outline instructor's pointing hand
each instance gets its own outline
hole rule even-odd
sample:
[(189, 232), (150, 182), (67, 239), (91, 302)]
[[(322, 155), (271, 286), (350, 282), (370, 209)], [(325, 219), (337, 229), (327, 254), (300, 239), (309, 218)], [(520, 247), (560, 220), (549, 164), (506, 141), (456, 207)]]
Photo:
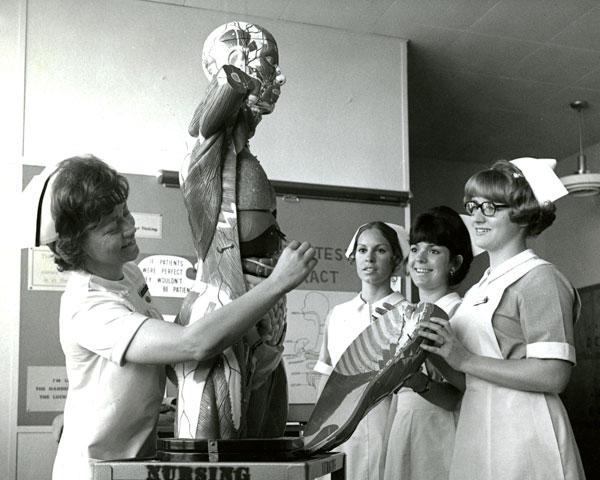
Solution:
[(317, 264), (316, 251), (308, 242), (301, 242), (294, 240), (288, 244), (281, 254), (273, 271), (268, 278), (273, 281), (276, 288), (280, 288), (286, 293), (298, 286), (304, 280)]

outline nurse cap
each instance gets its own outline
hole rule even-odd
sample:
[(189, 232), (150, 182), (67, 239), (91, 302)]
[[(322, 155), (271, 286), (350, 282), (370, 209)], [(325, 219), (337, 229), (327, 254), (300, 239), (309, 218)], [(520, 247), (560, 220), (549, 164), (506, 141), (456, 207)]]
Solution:
[(547, 202), (553, 202), (569, 193), (554, 171), (557, 163), (555, 159), (539, 159), (528, 157), (523, 157), (509, 161), (514, 165), (522, 172), (523, 176), (530, 186), (536, 198), (541, 205)]
[(42, 246), (55, 241), (58, 237), (55, 227), (55, 223), (51, 213), (51, 196), (53, 182), (56, 177), (54, 174), (58, 168), (58, 164), (54, 164), (47, 167), (39, 174), (34, 176), (21, 194), (21, 202), (24, 212), (22, 235), (20, 241), (20, 248), (26, 248)]
[[(408, 253), (410, 249), (409, 234), (405, 228), (396, 224), (386, 222), (382, 222), (388, 226), (395, 230), (396, 232), (401, 249), (402, 256), (405, 257)], [(345, 254), (346, 258), (350, 258), (350, 256), (354, 250), (356, 245), (357, 237), (359, 230), (368, 223), (366, 223), (359, 226), (353, 236), (346, 250)]]

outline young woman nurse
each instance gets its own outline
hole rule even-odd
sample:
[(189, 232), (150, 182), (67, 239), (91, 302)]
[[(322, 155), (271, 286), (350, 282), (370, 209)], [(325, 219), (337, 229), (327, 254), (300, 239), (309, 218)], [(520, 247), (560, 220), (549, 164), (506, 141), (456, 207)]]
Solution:
[(556, 162), (522, 157), (511, 162), (501, 161), (471, 177), (465, 187), (465, 208), (472, 217), (476, 244), (489, 252), (490, 266), (481, 280), (468, 291), (461, 305), (451, 320), (434, 319), (423, 326), (436, 333), (424, 331), (420, 334), (435, 341), (435, 345), (421, 347), (436, 355), (429, 355), (439, 368), (444, 368), (444, 360), (456, 373), (444, 372), (446, 377), (466, 390), (462, 401), (449, 479), (488, 479), (517, 480), (584, 479), (581, 461), (567, 414), (558, 395), (567, 385), (575, 358), (573, 326), (579, 312), (579, 300), (576, 290), (555, 266), (539, 258), (527, 246), (527, 238), (538, 234), (551, 225), (555, 217), (555, 200), (567, 193), (552, 169)]
[(127, 206), (129, 187), (126, 179), (95, 156), (72, 157), (47, 170), (27, 190), (31, 194), (37, 219), (36, 244), (49, 244), (59, 269), (71, 272), (66, 288), (61, 298), (60, 317), (60, 341), (65, 355), (69, 386), (64, 413), (64, 427), (54, 465), (53, 478), (57, 480), (84, 480), (93, 478), (93, 465), (96, 461), (150, 456), (154, 453), (157, 421), (165, 387), (165, 365), (188, 360), (200, 361), (211, 358), (240, 339), (247, 330), (253, 328), (282, 295), (303, 281), (316, 263), (315, 252), (307, 243), (293, 242), (284, 250), (273, 272), (265, 281), (237, 299), (187, 327), (163, 321), (161, 315), (154, 307), (142, 274), (134, 261), (140, 252), (135, 239), (135, 222)]
[[(347, 248), (346, 256), (350, 261), (355, 263), (357, 275), (361, 281), (361, 291), (354, 299), (334, 307), (327, 320), (319, 360), (315, 367), (315, 371), (321, 374), (321, 389), (345, 350), (364, 329), (387, 308), (407, 300), (403, 295), (392, 290), (391, 279), (398, 271), (404, 254), (408, 252), (408, 233), (403, 228), (396, 225), (375, 221), (359, 227)], [(383, 478), (383, 462), (385, 455), (384, 441), (388, 416), (391, 403), (391, 395), (382, 401), (363, 418), (350, 438), (335, 450), (346, 453), (346, 475), (348, 479), (377, 480)]]
[[(448, 478), (456, 427), (456, 409), (462, 395), (460, 391), (446, 381), (426, 363), (422, 369), (411, 377), (397, 393), (388, 424), (389, 428), (384, 480), (439, 479)], [(453, 290), (467, 275), (473, 258), (472, 247), (468, 230), (459, 214), (449, 207), (439, 205), (416, 217), (410, 229), (410, 250), (402, 265), (418, 289), (419, 300), (435, 304), (444, 310), (451, 318), (463, 299)]]

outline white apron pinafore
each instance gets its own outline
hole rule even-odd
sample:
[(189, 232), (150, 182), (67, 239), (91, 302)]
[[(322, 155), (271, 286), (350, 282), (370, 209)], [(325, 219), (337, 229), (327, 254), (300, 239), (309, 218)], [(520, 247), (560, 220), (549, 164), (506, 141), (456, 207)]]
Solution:
[[(529, 392), (503, 387), (466, 374), (466, 390), (462, 401), (450, 474), (450, 480), (529, 480), (580, 479), (585, 478), (579, 454), (566, 411), (557, 394)], [(503, 358), (492, 325), (492, 317), (499, 304), (505, 289), (534, 268), (549, 263), (538, 258), (531, 250), (521, 253), (522, 261), (493, 271), (467, 292), (459, 309), (451, 320), (452, 329), (468, 350), (475, 354), (495, 358)]]

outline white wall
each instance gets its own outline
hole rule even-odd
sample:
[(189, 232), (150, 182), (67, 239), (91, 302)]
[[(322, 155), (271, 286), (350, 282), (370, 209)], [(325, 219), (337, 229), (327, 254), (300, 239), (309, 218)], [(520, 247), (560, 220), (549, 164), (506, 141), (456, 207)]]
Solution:
[[(261, 124), (250, 144), (271, 179), (392, 190), (409, 190), (406, 87), (406, 41), (385, 37), (354, 35), (338, 30), (246, 17), (242, 18), (216, 12), (131, 0), (1, 0), (0, 5), (0, 119), (1, 132), (0, 155), (3, 232), (9, 233), (20, 225), (17, 197), (21, 187), (21, 164), (45, 165), (77, 153), (92, 152), (125, 173), (153, 174), (159, 169), (177, 170), (186, 151), (187, 125), (206, 84), (200, 65), (201, 46), (208, 33), (219, 24), (235, 19), (254, 21), (269, 29), (279, 42), (282, 69), (288, 78), (276, 111)], [(54, 447), (46, 427), (16, 427), (20, 250), (6, 246), (6, 235), (0, 249), (0, 264), (3, 274), (0, 281), (0, 363), (8, 367), (1, 370), (0, 411), (0, 444), (9, 446), (0, 450), (0, 478), (25, 480), (47, 478)]]
[(17, 363), (18, 353), (20, 251), (16, 247), (11, 247), (7, 241), (19, 225), (18, 214), (14, 199), (18, 198), (21, 182), (21, 167), (18, 161), (20, 157), (22, 136), (23, 69), (24, 47), (21, 43), (25, 18), (23, 9), (24, 3), (18, 0), (3, 0), (0, 4), (0, 82), (0, 163), (1, 168), (0, 183), (0, 218), (2, 218), (2, 234), (0, 238), (0, 326), (0, 366), (0, 383), (2, 387), (0, 391), (0, 447), (0, 479), (14, 479), (16, 455)]
[[(75, 153), (92, 151), (122, 171), (134, 173), (153, 173), (160, 169), (178, 170), (186, 151), (187, 125), (207, 83), (201, 69), (201, 50), (205, 38), (216, 26), (236, 18), (222, 13), (159, 3), (116, 0), (28, 0), (27, 69), (25, 107), (25, 156), (43, 163)], [(264, 118), (251, 145), (271, 179), (405, 191), (408, 187), (405, 169), (407, 163), (405, 73), (406, 42), (389, 37), (357, 35), (334, 29), (247, 17), (271, 31), (278, 41), (280, 49), (280, 64), (288, 79), (274, 113)], [(364, 168), (368, 158), (371, 168)]]

